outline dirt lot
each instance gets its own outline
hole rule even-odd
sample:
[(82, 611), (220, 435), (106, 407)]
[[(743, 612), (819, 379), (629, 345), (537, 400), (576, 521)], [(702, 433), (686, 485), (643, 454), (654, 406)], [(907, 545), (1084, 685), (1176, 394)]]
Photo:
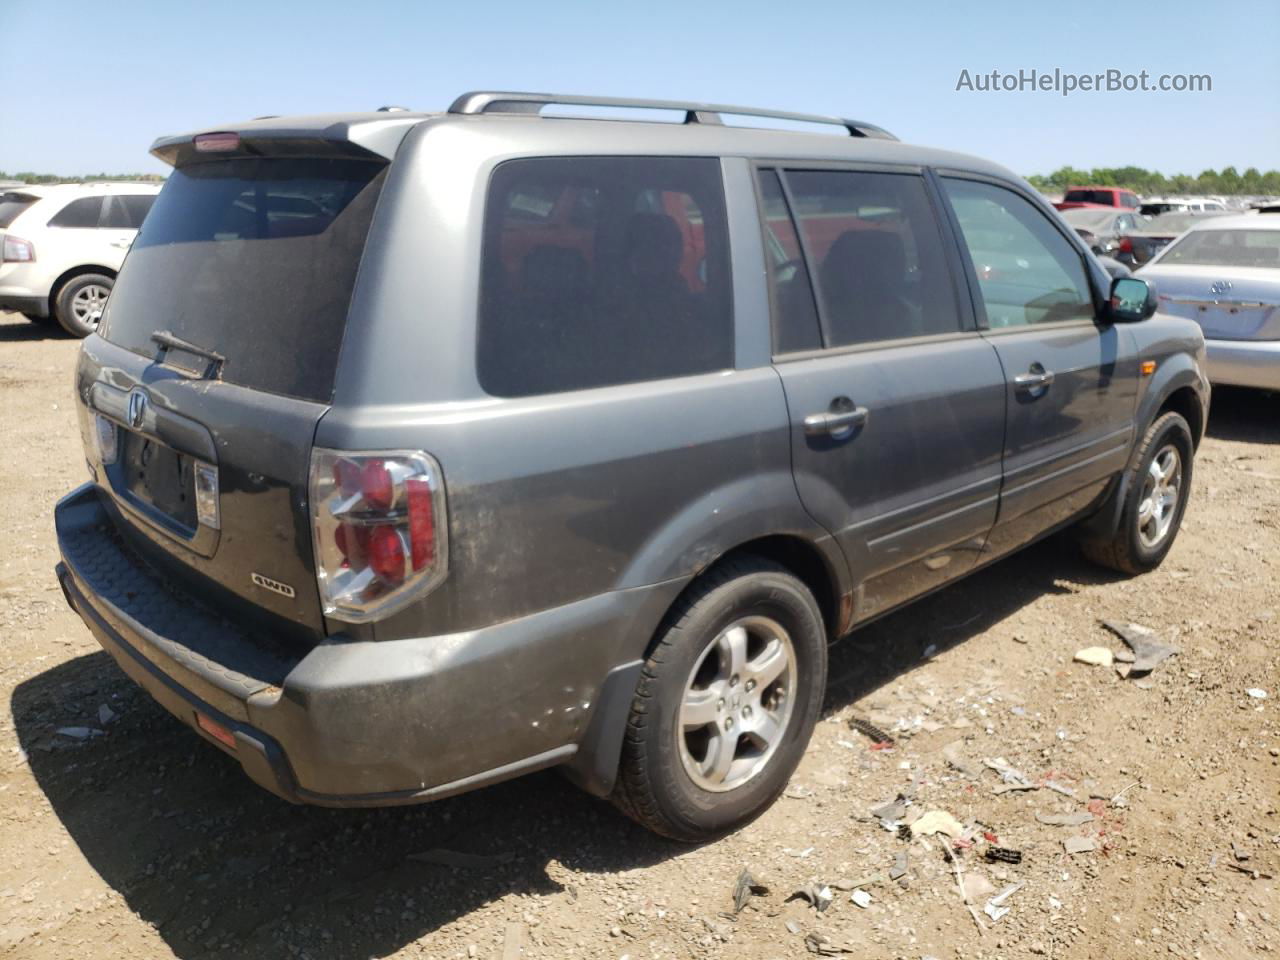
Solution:
[[(0, 523), (6, 548), (0, 566), (1, 687), (9, 708), (0, 719), (0, 957), (432, 957), (781, 958), (842, 949), (858, 958), (1245, 957), (1280, 951), (1280, 722), (1280, 398), (1220, 390), (1197, 464), (1193, 498), (1181, 536), (1162, 570), (1134, 581), (1117, 580), (1083, 561), (1065, 536), (1051, 539), (868, 629), (834, 650), (826, 718), (786, 796), (757, 823), (721, 842), (696, 849), (660, 841), (551, 772), (425, 807), (367, 812), (295, 808), (269, 796), (130, 685), (66, 606), (54, 579), (53, 502), (86, 476), (72, 411), (71, 371), (77, 343), (13, 315), (0, 316)], [(979, 927), (962, 902), (938, 837), (907, 842), (872, 818), (869, 809), (913, 790), (906, 816), (942, 809), (1022, 852), (1021, 864), (987, 864), (984, 839), (957, 859), (969, 885), (1022, 884), (995, 923), (982, 910), (991, 894), (975, 891)], [(1144, 623), (1180, 651), (1142, 682), (1071, 660), (1083, 646), (1124, 647), (1098, 620)], [(996, 793), (1002, 778), (981, 761), (1001, 757), (1038, 785), (1048, 778), (1074, 795), (1043, 788)], [(733, 918), (733, 883), (745, 865), (770, 888)], [(465, 868), (441, 866), (408, 857), (437, 848), (496, 857)], [(878, 751), (846, 722), (851, 716), (869, 717), (896, 737), (894, 749)], [(834, 901), (823, 913), (788, 895), (814, 881), (830, 885)], [(1036, 814), (1091, 813), (1093, 820), (1072, 826), (1043, 823)], [(1068, 855), (1062, 842), (1090, 838), (1097, 850)], [(901, 881), (887, 876), (902, 852), (909, 858)], [(56, 732), (63, 727), (92, 728), (85, 741)], [(852, 885), (861, 882), (870, 904), (851, 903)]]

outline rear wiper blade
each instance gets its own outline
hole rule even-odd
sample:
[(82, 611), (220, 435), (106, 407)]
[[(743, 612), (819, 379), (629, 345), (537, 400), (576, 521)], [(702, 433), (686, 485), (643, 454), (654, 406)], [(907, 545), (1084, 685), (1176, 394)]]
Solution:
[[(169, 350), (175, 350), (208, 360), (208, 363), (201, 377), (205, 379), (218, 379), (225, 361), (225, 356), (209, 349), (186, 341), (167, 331), (159, 331), (152, 334), (150, 339), (158, 344), (160, 348), (156, 357), (156, 363), (166, 363)], [(190, 368), (178, 367), (185, 370)]]

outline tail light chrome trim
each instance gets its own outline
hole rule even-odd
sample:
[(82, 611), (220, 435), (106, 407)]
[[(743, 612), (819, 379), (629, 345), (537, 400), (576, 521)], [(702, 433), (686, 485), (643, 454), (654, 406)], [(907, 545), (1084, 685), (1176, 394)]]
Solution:
[(387, 616), (427, 594), (442, 582), (448, 574), (448, 523), (445, 492), (440, 464), (423, 451), (343, 451), (315, 448), (311, 459), (309, 492), (317, 582), (325, 616), (351, 623), (367, 622)]

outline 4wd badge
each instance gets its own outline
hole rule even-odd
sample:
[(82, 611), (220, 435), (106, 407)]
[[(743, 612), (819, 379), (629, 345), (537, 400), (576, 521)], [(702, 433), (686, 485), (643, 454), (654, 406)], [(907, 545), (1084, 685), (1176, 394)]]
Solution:
[(296, 595), (294, 590), (290, 585), (264, 576), (255, 572), (251, 572), (251, 579), (254, 584), (286, 597), (292, 598)]

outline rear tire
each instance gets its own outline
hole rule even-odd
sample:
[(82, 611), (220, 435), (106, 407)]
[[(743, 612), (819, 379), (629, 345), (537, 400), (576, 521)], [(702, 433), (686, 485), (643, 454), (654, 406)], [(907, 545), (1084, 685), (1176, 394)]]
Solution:
[(54, 299), (54, 316), (65, 331), (74, 336), (83, 338), (96, 331), (106, 302), (114, 283), (114, 279), (103, 274), (85, 273), (71, 278), (59, 290)]
[(781, 565), (757, 556), (740, 556), (705, 574), (673, 608), (643, 669), (631, 708), (613, 801), (626, 814), (658, 834), (688, 843), (712, 840), (754, 819), (778, 798), (803, 755), (821, 708), (826, 681), (827, 640), (819, 607), (809, 589)]
[(1194, 447), (1190, 426), (1180, 414), (1168, 411), (1153, 422), (1135, 452), (1126, 476), (1127, 486), (1118, 528), (1108, 540), (1082, 540), (1081, 547), (1086, 557), (1097, 564), (1130, 575), (1145, 573), (1158, 567), (1172, 547), (1183, 517), (1192, 479)]

